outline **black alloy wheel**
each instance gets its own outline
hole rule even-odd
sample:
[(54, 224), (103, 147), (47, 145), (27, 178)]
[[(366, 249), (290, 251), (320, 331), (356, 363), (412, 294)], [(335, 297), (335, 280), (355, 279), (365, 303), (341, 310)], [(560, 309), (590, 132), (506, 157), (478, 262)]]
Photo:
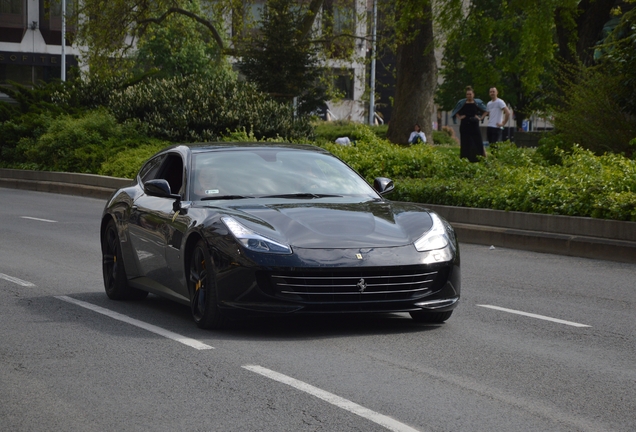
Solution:
[(453, 312), (452, 310), (445, 312), (439, 312), (419, 311), (409, 312), (410, 316), (417, 322), (426, 323), (442, 323), (449, 319)]
[(148, 292), (130, 287), (128, 286), (126, 273), (122, 256), (117, 229), (115, 223), (111, 220), (107, 225), (102, 238), (102, 263), (104, 284), (106, 293), (109, 298), (113, 300), (140, 300), (145, 298), (148, 294)]
[(188, 285), (191, 301), (191, 309), (193, 318), (198, 327), (205, 329), (223, 328), (224, 318), (218, 307), (216, 289), (214, 280), (210, 255), (206, 244), (203, 240), (199, 240), (192, 252), (190, 260), (189, 269)]

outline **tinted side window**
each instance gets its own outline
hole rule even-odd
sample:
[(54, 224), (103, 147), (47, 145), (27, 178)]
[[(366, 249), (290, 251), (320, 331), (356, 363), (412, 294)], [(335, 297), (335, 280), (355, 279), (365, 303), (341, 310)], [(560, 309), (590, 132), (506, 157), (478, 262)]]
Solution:
[(181, 193), (181, 189), (183, 184), (183, 179), (184, 165), (181, 156), (177, 154), (168, 154), (158, 173), (154, 178), (161, 179), (165, 179), (169, 184), (172, 193), (177, 194)]
[(142, 182), (156, 178), (156, 175), (162, 163), (166, 156), (165, 153), (164, 155), (160, 155), (148, 161), (141, 169), (139, 173), (140, 179), (141, 177)]

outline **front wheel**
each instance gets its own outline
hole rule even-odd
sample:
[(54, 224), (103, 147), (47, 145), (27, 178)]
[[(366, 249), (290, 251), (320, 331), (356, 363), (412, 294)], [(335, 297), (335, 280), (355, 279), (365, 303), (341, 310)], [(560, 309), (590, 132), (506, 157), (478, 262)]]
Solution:
[(205, 329), (217, 329), (223, 327), (224, 323), (224, 318), (221, 311), (218, 306), (217, 301), (216, 287), (214, 281), (211, 260), (207, 246), (203, 240), (199, 240), (195, 246), (190, 258), (189, 269), (188, 286), (191, 302), (191, 310), (193, 318), (198, 327)]
[(441, 312), (420, 311), (408, 312), (414, 321), (418, 322), (425, 323), (442, 323), (449, 319), (453, 311)]
[(140, 300), (145, 298), (148, 294), (148, 292), (130, 287), (127, 282), (127, 278), (121, 251), (121, 247), (115, 222), (111, 220), (107, 225), (102, 238), (102, 259), (103, 275), (105, 290), (108, 297), (113, 300)]

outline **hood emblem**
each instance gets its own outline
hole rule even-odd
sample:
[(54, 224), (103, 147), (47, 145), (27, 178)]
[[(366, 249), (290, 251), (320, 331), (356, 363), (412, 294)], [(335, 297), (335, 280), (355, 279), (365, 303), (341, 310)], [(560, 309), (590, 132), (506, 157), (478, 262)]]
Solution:
[(357, 252), (356, 257), (358, 260), (362, 260), (363, 258), (362, 254), (358, 253)]
[(367, 284), (366, 282), (362, 277), (358, 282), (356, 286), (358, 289), (360, 293), (362, 293), (366, 290), (367, 286)]

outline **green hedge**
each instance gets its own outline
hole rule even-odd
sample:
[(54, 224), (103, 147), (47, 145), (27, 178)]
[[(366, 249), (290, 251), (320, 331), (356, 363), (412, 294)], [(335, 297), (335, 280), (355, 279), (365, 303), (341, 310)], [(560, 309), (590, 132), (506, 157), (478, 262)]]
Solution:
[[(382, 139), (369, 127), (357, 125), (354, 132), (358, 139), (356, 146), (342, 146), (322, 140), (319, 144), (342, 159), (363, 175), (370, 182), (378, 176), (391, 177), (395, 182), (396, 188), (390, 198), (396, 200), (469, 207), (489, 208), (494, 209), (636, 221), (636, 161), (614, 154), (596, 155), (575, 145), (569, 153), (557, 148), (553, 150), (561, 164), (552, 164), (534, 149), (518, 148), (510, 143), (502, 143), (491, 148), (488, 157), (479, 163), (471, 163), (459, 157), (459, 146), (399, 146)], [(101, 174), (132, 178), (144, 160), (165, 146), (168, 142), (153, 142), (140, 145), (122, 146), (103, 161), (98, 171)], [(113, 127), (110, 119), (106, 118), (98, 122), (94, 119), (82, 122), (83, 136), (91, 137), (91, 133)], [(243, 131), (229, 134), (221, 138), (226, 141), (256, 141), (255, 135)]]
[[(340, 137), (348, 137), (349, 139), (357, 141), (364, 138), (360, 131), (360, 124), (349, 121), (340, 121), (327, 122), (321, 121), (314, 124), (316, 140), (319, 142), (333, 142)], [(447, 133), (442, 131), (433, 131), (433, 140), (435, 145), (454, 145), (458, 143)], [(369, 129), (379, 138), (386, 139), (388, 129), (388, 125), (380, 125), (378, 126), (370, 126)]]
[(164, 147), (170, 143), (149, 138), (133, 124), (119, 124), (113, 116), (106, 110), (96, 110), (77, 118), (69, 115), (64, 115), (50, 121), (46, 132), (34, 138), (24, 137), (20, 139), (15, 150), (20, 156), (15, 166), (30, 169), (53, 171), (90, 173), (99, 174), (113, 173), (114, 171), (103, 171), (102, 165), (109, 162), (121, 152), (130, 148), (136, 148), (143, 145), (158, 148)]
[[(396, 189), (390, 199), (447, 205), (636, 221), (636, 161), (617, 154), (596, 155), (575, 145), (565, 150), (553, 142), (535, 149), (519, 148), (507, 142), (489, 148), (489, 156), (476, 164), (459, 158), (459, 146), (398, 146), (379, 137), (378, 130), (361, 125), (352, 125), (350, 130), (357, 142), (355, 146), (339, 146), (324, 137), (328, 135), (319, 131), (317, 143), (347, 162), (370, 182), (377, 176), (390, 177), (395, 181)], [(15, 147), (3, 146), (2, 166), (16, 168), (93, 173), (132, 178), (144, 160), (171, 142), (149, 138), (139, 122), (119, 122), (108, 110), (102, 109), (78, 116), (64, 115), (52, 119), (45, 114), (29, 114), (21, 124), (10, 120), (0, 123), (0, 139), (19, 139)], [(219, 133), (219, 139), (240, 141), (271, 140), (285, 141), (278, 135), (269, 138), (256, 136), (254, 131), (239, 127), (238, 131)]]
[(620, 155), (610, 154), (596, 156), (591, 152), (574, 145), (571, 154), (561, 151), (559, 158), (563, 164), (551, 165), (532, 149), (521, 149), (509, 143), (502, 143), (491, 149), (489, 157), (478, 163), (470, 163), (464, 159), (459, 159), (459, 147), (444, 152), (433, 146), (418, 146), (402, 147), (380, 139), (367, 128), (360, 126), (357, 132), (362, 137), (356, 146), (341, 146), (327, 142), (321, 145), (348, 163), (369, 181), (378, 176), (391, 177), (397, 186), (390, 199), (444, 205), (487, 208), (512, 211), (518, 211), (636, 221), (636, 161)]

